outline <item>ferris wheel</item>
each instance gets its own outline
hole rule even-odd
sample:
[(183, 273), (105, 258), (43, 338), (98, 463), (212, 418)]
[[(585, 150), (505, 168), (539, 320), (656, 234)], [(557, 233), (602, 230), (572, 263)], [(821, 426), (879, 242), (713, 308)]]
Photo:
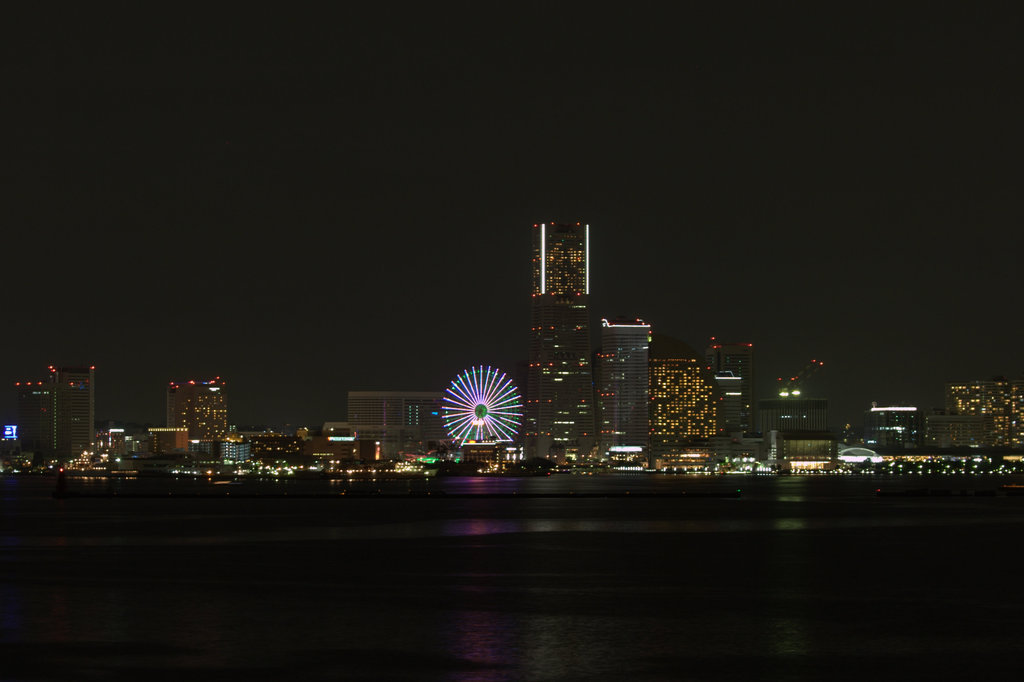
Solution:
[(522, 405), (518, 389), (508, 377), (497, 369), (480, 366), (466, 370), (455, 378), (443, 397), (442, 418), (451, 438), (460, 441), (470, 440), (481, 441), (512, 441), (518, 432), (522, 416)]

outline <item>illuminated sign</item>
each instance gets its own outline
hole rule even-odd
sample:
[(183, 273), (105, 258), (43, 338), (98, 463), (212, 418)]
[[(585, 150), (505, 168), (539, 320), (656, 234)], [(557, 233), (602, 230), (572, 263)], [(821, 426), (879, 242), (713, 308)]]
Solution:
[(355, 436), (342, 437), (344, 436), (329, 436), (327, 441), (338, 442), (350, 442), (355, 441)]
[(3, 430), (3, 439), (7, 440), (16, 439), (18, 438), (17, 431), (17, 425), (4, 425)]

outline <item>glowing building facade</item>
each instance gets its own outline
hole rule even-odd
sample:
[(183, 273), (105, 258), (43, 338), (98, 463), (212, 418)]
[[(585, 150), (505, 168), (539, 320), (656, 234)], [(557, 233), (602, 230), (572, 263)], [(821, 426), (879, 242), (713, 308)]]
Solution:
[(654, 333), (650, 347), (649, 372), (649, 395), (650, 445), (652, 459), (670, 460), (687, 454), (692, 444), (712, 438), (717, 432), (717, 413), (713, 380), (704, 363), (691, 348), (683, 342)]
[(980, 381), (949, 383), (946, 387), (946, 410), (949, 414), (973, 416), (980, 416), (983, 421), (983, 437), (980, 445), (984, 447), (1024, 447), (1024, 379), (1009, 380), (1002, 377), (997, 377), (987, 381)]
[(601, 349), (597, 354), (597, 364), (594, 368), (600, 426), (599, 456), (606, 458), (613, 452), (626, 448), (639, 453), (647, 453), (649, 444), (649, 348), (651, 340), (651, 326), (638, 319), (619, 319), (611, 321), (602, 319)]
[(168, 428), (186, 428), (190, 440), (217, 440), (225, 438), (228, 433), (228, 423), (226, 397), (226, 382), (219, 377), (205, 381), (172, 382), (168, 385), (166, 400), (166, 424)]
[(533, 228), (531, 336), (527, 386), (526, 422), (526, 445), (529, 456), (576, 459), (589, 456), (597, 444), (588, 311), (589, 285), (589, 226), (580, 224), (537, 223)]

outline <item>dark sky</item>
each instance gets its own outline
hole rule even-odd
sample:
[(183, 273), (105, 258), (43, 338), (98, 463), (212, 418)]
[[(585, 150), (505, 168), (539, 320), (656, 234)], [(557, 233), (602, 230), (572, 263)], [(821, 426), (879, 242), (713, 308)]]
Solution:
[(835, 425), (858, 419), (871, 400), (938, 406), (945, 381), (1022, 374), (1021, 251), (1024, 98), (1020, 18), (990, 7), (939, 14), (926, 5), (896, 12), (887, 4), (783, 4), (680, 9), (669, 15), (641, 5), (598, 14), (588, 6), (478, 3), (299, 15), (284, 6), (261, 14), (177, 8), (97, 14), (93, 8), (10, 17), (2, 30), (4, 247), (5, 294), (1, 416), (14, 419), (14, 381), (42, 377), (48, 364), (96, 364), (97, 418), (161, 422), (166, 381), (220, 375), (231, 381), (231, 422), (297, 424), (344, 418), (347, 390), (438, 390), (467, 365), (482, 363), (509, 369), (525, 358), (528, 344), (530, 227), (536, 221), (586, 221), (592, 226), (592, 315), (600, 316), (635, 315), (701, 349), (709, 337), (755, 343), (761, 393), (814, 357), (827, 363), (807, 389), (832, 400)]

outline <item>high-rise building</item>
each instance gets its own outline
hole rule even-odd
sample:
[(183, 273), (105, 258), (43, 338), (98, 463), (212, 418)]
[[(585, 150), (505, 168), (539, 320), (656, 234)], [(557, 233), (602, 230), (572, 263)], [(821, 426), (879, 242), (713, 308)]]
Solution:
[(649, 347), (651, 340), (651, 326), (638, 319), (621, 318), (611, 321), (602, 319), (601, 348), (597, 355), (598, 363), (594, 368), (600, 423), (600, 457), (607, 457), (609, 452), (624, 448), (639, 449), (634, 451), (644, 455), (649, 451)]
[(442, 393), (438, 392), (392, 391), (349, 391), (348, 396), (348, 428), (353, 436), (362, 441), (371, 441), (380, 444), (380, 458), (389, 460), (397, 459), (406, 454), (423, 454), (437, 448), (447, 437), (441, 416)]
[(168, 428), (187, 428), (188, 438), (194, 440), (215, 440), (225, 438), (228, 433), (228, 423), (226, 399), (226, 382), (219, 377), (207, 381), (170, 382), (166, 396), (166, 424)]
[(712, 377), (695, 351), (683, 342), (658, 334), (653, 334), (649, 352), (650, 444), (652, 459), (673, 459), (687, 454), (693, 444), (712, 438), (717, 432), (717, 412), (714, 398), (715, 390)]
[(58, 456), (62, 458), (77, 458), (83, 451), (93, 451), (95, 435), (94, 367), (51, 367), (49, 368), (51, 379), (57, 386), (57, 446)]
[(57, 453), (57, 413), (56, 388), (53, 383), (40, 381), (16, 382), (17, 400), (18, 428), (22, 451), (35, 453), (45, 459), (55, 458)]
[(913, 406), (879, 406), (875, 402), (864, 416), (863, 436), (865, 446), (887, 448), (914, 447), (924, 443), (924, 422), (922, 412)]
[(742, 390), (744, 379), (733, 375), (732, 371), (725, 370), (714, 373), (713, 377), (716, 388), (716, 393), (715, 397), (718, 416), (718, 431), (720, 435), (726, 435), (747, 432), (742, 426), (744, 406)]
[(1004, 377), (996, 377), (991, 380), (949, 383), (946, 387), (946, 411), (950, 414), (982, 416), (984, 424), (984, 435), (980, 445), (984, 447), (1024, 447), (1024, 379), (1009, 380)]
[(752, 432), (757, 424), (753, 397), (754, 375), (754, 364), (753, 343), (721, 343), (712, 337), (712, 343), (705, 349), (705, 363), (715, 377), (721, 377), (719, 384), (721, 401), (725, 406), (726, 414), (721, 421), (722, 431), (738, 430), (744, 432)]
[(526, 447), (531, 456), (574, 459), (589, 456), (597, 443), (588, 310), (589, 286), (589, 225), (579, 224), (538, 223), (533, 226), (531, 337), (527, 386), (526, 423)]
[(95, 439), (94, 367), (60, 367), (50, 366), (47, 381), (17, 382), (19, 423), (23, 450), (31, 450), (46, 458), (55, 458), (65, 461), (79, 457), (85, 451), (92, 451)]
[(939, 409), (925, 416), (925, 443), (929, 446), (943, 448), (953, 448), (982, 447), (986, 436), (986, 421), (984, 415), (947, 414), (945, 410)]

